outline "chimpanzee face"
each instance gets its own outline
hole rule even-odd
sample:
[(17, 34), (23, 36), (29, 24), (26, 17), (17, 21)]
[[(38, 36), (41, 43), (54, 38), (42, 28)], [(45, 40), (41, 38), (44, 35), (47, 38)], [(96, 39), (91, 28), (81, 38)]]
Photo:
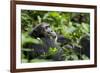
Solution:
[(56, 33), (51, 29), (49, 24), (45, 23), (44, 22), (41, 26), (43, 30), (43, 32), (45, 35), (52, 36), (54, 39), (56, 37)]
[(33, 29), (31, 33), (30, 34), (31, 36), (38, 37), (50, 36), (54, 38), (56, 38), (57, 35), (56, 34), (53, 30), (52, 32), (52, 29), (51, 29), (49, 24), (47, 23), (41, 23), (41, 24), (37, 26), (34, 28)]

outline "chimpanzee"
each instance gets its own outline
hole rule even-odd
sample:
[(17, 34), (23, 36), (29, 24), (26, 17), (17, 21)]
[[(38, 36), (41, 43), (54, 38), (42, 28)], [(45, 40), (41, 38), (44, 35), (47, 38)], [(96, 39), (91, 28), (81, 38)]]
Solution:
[(75, 54), (76, 52), (79, 59), (83, 59), (82, 56), (83, 55), (88, 56), (86, 57), (90, 58), (90, 39), (89, 35), (85, 35), (80, 39), (79, 44), (80, 46), (69, 44), (64, 47), (67, 48), (74, 50)]
[(62, 35), (57, 35), (57, 42), (60, 43), (61, 48), (62, 47), (67, 44), (71, 43), (71, 39), (67, 38)]
[(72, 17), (71, 21), (77, 23), (81, 24), (82, 22), (86, 23), (87, 19), (85, 15), (81, 14), (77, 15), (73, 17)]
[[(38, 39), (42, 41), (43, 42), (39, 44), (33, 43), (25, 43), (23, 46), (23, 48), (30, 48), (30, 51), (23, 51), (24, 55), (27, 56), (29, 63), (32, 59), (36, 58), (40, 58), (51, 59), (55, 61), (61, 61), (65, 60), (66, 56), (64, 56), (64, 52), (62, 48), (57, 44), (57, 34), (53, 31), (52, 30), (50, 27), (51, 26), (47, 23), (44, 23), (44, 22), (40, 24), (33, 28), (31, 32), (30, 31), (29, 36), (33, 37), (34, 38)], [(48, 53), (50, 49), (51, 48), (55, 48), (54, 52), (56, 50), (55, 54), (52, 54), (54, 55), (50, 57), (49, 58)], [(58, 42), (60, 40), (59, 38)], [(43, 56), (44, 55), (46, 56)]]
[(81, 45), (83, 50), (82, 53), (86, 55), (86, 57), (87, 55), (89, 59), (90, 57), (90, 38), (87, 34), (86, 36), (82, 37), (80, 41), (80, 45)]

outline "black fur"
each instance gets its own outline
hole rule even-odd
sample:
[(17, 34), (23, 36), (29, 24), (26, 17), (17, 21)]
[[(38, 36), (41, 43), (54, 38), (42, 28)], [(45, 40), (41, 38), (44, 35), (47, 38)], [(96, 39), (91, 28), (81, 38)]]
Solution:
[[(40, 44), (32, 43), (27, 43), (23, 45), (23, 48), (29, 48), (32, 50), (30, 51), (26, 52), (28, 51), (23, 51), (24, 55), (27, 56), (29, 63), (32, 59), (37, 58), (43, 58), (48, 59), (46, 58), (51, 59), (57, 61), (61, 61), (65, 60), (65, 58), (67, 57), (63, 56), (64, 52), (62, 48), (57, 44), (55, 38), (56, 40), (57, 36), (55, 32), (53, 31), (52, 30), (49, 25), (50, 24), (45, 23), (41, 23), (43, 24), (38, 25), (34, 28), (33, 29), (29, 34), (30, 36), (36, 38), (37, 39), (38, 38), (42, 41), (42, 45), (40, 42)], [(42, 56), (44, 54), (48, 54), (50, 48), (56, 48), (57, 50), (57, 51), (53, 56), (49, 57), (48, 55)]]
[(72, 17), (71, 21), (75, 23), (80, 23), (81, 25), (82, 22), (86, 23), (87, 19), (85, 15), (84, 15), (81, 14), (77, 15), (73, 17)]
[(88, 36), (84, 36), (82, 39), (81, 37), (80, 44), (81, 45), (83, 50), (82, 49), (82, 53), (86, 55), (86, 57), (87, 55), (89, 59), (90, 57), (90, 37)]

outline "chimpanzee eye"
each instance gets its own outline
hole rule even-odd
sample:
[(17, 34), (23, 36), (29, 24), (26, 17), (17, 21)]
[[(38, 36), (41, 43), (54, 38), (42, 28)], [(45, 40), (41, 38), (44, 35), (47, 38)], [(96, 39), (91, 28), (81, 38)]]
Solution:
[(47, 29), (50, 27), (48, 26), (44, 27)]

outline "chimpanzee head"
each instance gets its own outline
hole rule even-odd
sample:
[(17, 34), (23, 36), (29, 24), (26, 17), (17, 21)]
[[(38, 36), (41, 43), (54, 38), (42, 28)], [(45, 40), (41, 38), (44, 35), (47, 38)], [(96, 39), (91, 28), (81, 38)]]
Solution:
[(28, 34), (32, 37), (36, 37), (34, 38), (40, 37), (38, 38), (45, 37), (51, 37), (56, 38), (56, 33), (53, 31), (52, 30), (50, 27), (51, 26), (47, 23), (44, 23), (44, 22), (40, 24), (33, 28), (31, 32)]
[(73, 16), (71, 20), (72, 22), (77, 23), (81, 23), (79, 24), (83, 23), (86, 23), (87, 20), (86, 15), (80, 14)]

